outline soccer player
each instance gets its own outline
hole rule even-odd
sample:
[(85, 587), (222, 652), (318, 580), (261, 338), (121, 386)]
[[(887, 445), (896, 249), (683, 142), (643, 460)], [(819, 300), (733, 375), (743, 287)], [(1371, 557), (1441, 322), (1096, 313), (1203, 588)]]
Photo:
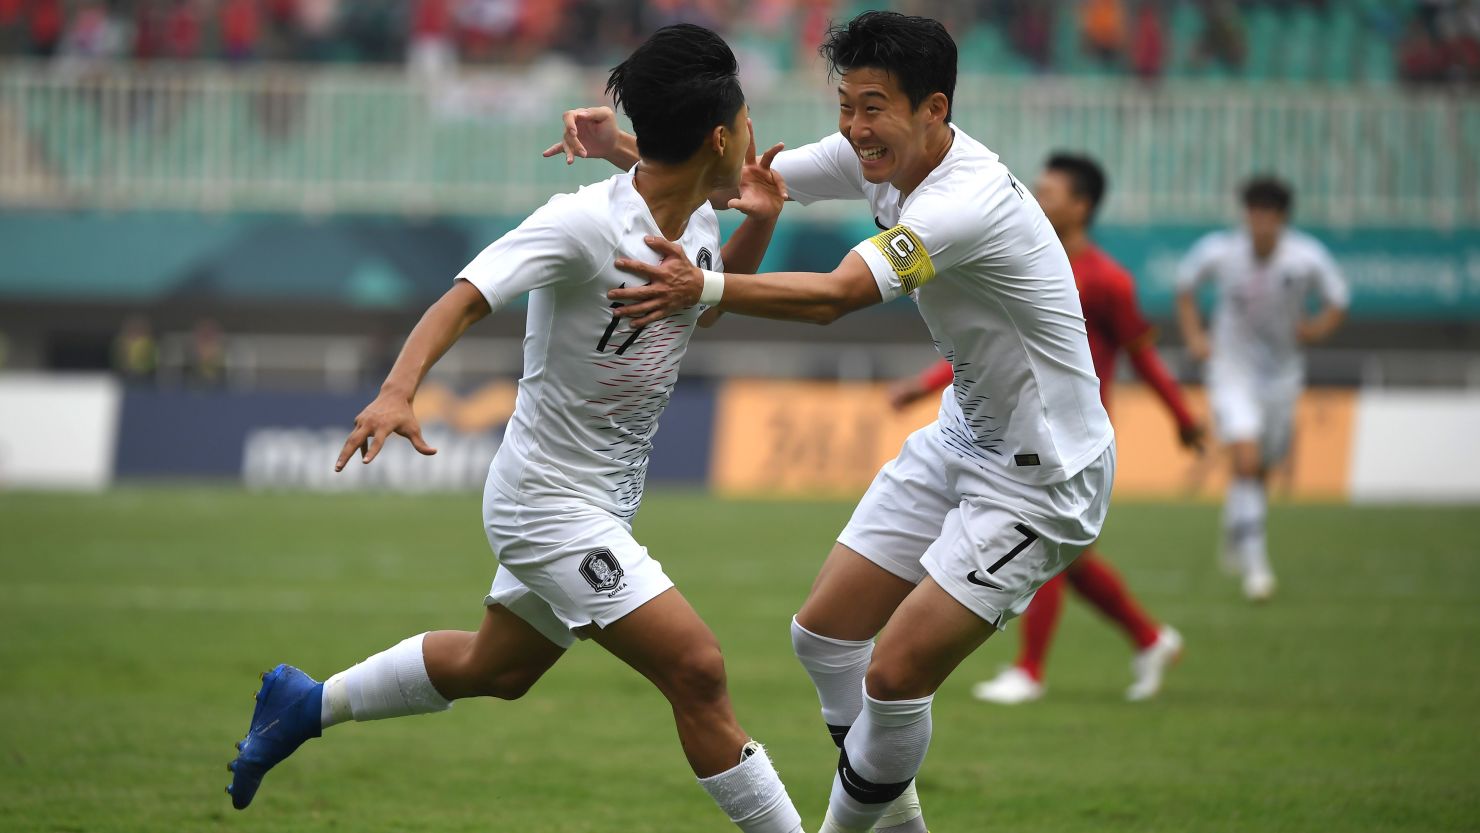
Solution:
[[(1098, 162), (1087, 156), (1059, 153), (1051, 155), (1035, 186), (1035, 195), (1068, 254), (1085, 314), (1091, 355), (1100, 383), (1101, 398), (1108, 411), (1118, 353), (1124, 351), (1140, 377), (1155, 391), (1174, 419), (1182, 445), (1201, 451), (1204, 432), (1185, 404), (1178, 387), (1155, 352), (1154, 331), (1137, 306), (1132, 276), (1095, 244), (1088, 233), (1106, 191), (1106, 177)], [(992, 680), (980, 683), (972, 690), (977, 699), (1002, 704), (1020, 704), (1043, 697), (1045, 661), (1061, 612), (1065, 582), (1125, 632), (1136, 650), (1132, 663), (1133, 682), (1125, 694), (1132, 702), (1148, 699), (1159, 691), (1165, 670), (1180, 654), (1183, 639), (1173, 627), (1157, 624), (1137, 603), (1114, 568), (1093, 549), (1087, 550), (1062, 573), (1041, 587), (1023, 616), (1020, 654), (1015, 663)], [(951, 366), (943, 361), (892, 390), (891, 401), (899, 409), (951, 384)]]
[[(1249, 180), (1241, 190), (1246, 222), (1241, 229), (1210, 233), (1196, 244), (1177, 269), (1178, 319), (1189, 353), (1204, 364), (1215, 423), (1221, 441), (1230, 447), (1233, 477), (1226, 496), (1223, 524), (1223, 563), (1231, 571), (1242, 575), (1244, 596), (1253, 601), (1269, 600), (1277, 587), (1266, 549), (1266, 483), (1269, 470), (1287, 455), (1291, 438), (1293, 411), (1303, 386), (1304, 366), (1300, 346), (1324, 341), (1340, 326), (1350, 300), (1347, 284), (1327, 249), (1312, 237), (1288, 227), (1294, 197), (1288, 185), (1274, 178), (1261, 176)], [(1195, 292), (1205, 282), (1215, 285), (1216, 301), (1210, 338), (1203, 325)], [(1318, 313), (1306, 315), (1312, 294), (1321, 300)]]
[[(644, 238), (660, 239), (694, 262), (746, 271), (757, 268), (785, 196), (767, 169), (778, 145), (757, 165), (735, 58), (719, 36), (695, 25), (662, 28), (611, 73), (608, 90), (634, 121), (641, 158), (630, 171), (554, 199), (476, 257), (415, 327), (377, 398), (360, 414), (336, 465), (340, 471), (358, 449), (369, 464), (394, 432), (428, 455), (411, 405), (428, 370), (475, 320), (529, 292), (525, 368), (514, 413), (490, 469), (483, 504), (484, 529), (500, 561), (478, 632), (440, 631), (417, 635), (319, 683), (286, 664), (266, 673), (229, 789), (237, 809), (249, 805), (264, 775), (305, 741), (336, 724), (442, 711), (460, 697), (520, 698), (579, 637), (591, 639), (651, 680), (671, 705), (683, 749), (700, 783), (739, 828), (754, 833), (799, 833), (801, 820), (767, 755), (738, 725), (729, 701), (724, 667), (714, 635), (632, 534), (630, 523), (640, 504), (652, 439), (700, 311), (697, 307), (643, 327), (613, 316), (607, 291), (633, 282), (613, 261), (654, 260)], [(738, 184), (741, 192), (732, 206), (751, 215), (722, 250), (709, 194)]]
[[(951, 123), (957, 49), (939, 21), (889, 12), (868, 12), (830, 30), (821, 50), (839, 79), (839, 132), (775, 159), (791, 197), (804, 203), (827, 199), (865, 200), (883, 232), (856, 245), (832, 272), (737, 275), (696, 267), (683, 251), (655, 237), (648, 241), (665, 259), (658, 265), (625, 258), (617, 266), (651, 282), (608, 293), (627, 305), (617, 312), (643, 326), (713, 301), (731, 313), (821, 323), (880, 302), (911, 295), (955, 377), (937, 422), (915, 433), (878, 475), (835, 544), (791, 629), (795, 651), (816, 685), (825, 720), (841, 748), (823, 833), (872, 830), (918, 833), (926, 828), (912, 785), (930, 742), (932, 696), (961, 661), (1026, 607), (1034, 592), (1097, 538), (1107, 511), (1115, 463), (1112, 427), (1100, 400), (1080, 303), (1067, 257), (1038, 203), (991, 151)], [(630, 160), (630, 138), (616, 133), (609, 113), (568, 113), (566, 139), (549, 152)]]

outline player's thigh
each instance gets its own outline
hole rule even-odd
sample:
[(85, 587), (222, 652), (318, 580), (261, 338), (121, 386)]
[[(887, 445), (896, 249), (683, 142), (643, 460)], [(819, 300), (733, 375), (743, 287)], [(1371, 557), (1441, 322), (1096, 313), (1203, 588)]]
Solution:
[(576, 633), (593, 625), (598, 628), (614, 623), (673, 586), (660, 565), (633, 536), (628, 525), (599, 508), (581, 504), (485, 507), (485, 522), (491, 544), (500, 557), (499, 570), (485, 604), (502, 604), (557, 644), (569, 647)]
[(1292, 445), (1294, 429), (1294, 417), (1300, 394), (1299, 386), (1287, 384), (1272, 384), (1263, 394), (1261, 404), (1263, 413), (1262, 428), (1260, 439), (1261, 466), (1265, 468), (1273, 467), (1285, 459)]
[(933, 578), (927, 577), (903, 601), (879, 636), (865, 680), (868, 696), (881, 700), (916, 699), (934, 694), (954, 670), (996, 631), (995, 627), (942, 588)]
[(938, 427), (933, 424), (910, 435), (896, 458), (885, 464), (863, 496), (828, 557), (799, 616), (799, 624), (814, 632), (831, 638), (857, 640), (872, 638), (904, 597), (926, 574), (920, 558), (940, 535), (944, 521), (959, 499), (947, 477), (948, 461), (937, 437)]
[(1115, 449), (1112, 444), (1099, 458), (1066, 482), (1046, 485), (1023, 484), (1001, 478), (977, 477), (957, 508), (948, 515), (941, 535), (922, 559), (929, 574), (943, 590), (998, 630), (1026, 610), (1038, 588), (1061, 572), (1098, 538), (1108, 511), (1115, 470)]
[(860, 641), (870, 639), (877, 635), (902, 601), (916, 588), (916, 582), (897, 576), (843, 544), (836, 543), (820, 571), (808, 596), (797, 615), (797, 622), (808, 631), (834, 639)]
[(668, 696), (697, 696), (715, 698), (723, 696), (725, 684), (724, 669), (718, 639), (677, 588), (670, 588), (618, 620), (603, 627), (590, 627), (582, 630), (580, 635), (591, 639), (648, 679)]

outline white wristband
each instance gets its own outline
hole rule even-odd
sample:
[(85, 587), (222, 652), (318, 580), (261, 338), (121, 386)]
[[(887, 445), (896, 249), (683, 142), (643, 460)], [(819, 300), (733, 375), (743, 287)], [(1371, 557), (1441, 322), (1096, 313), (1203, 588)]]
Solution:
[(708, 270), (701, 270), (704, 280), (699, 302), (711, 306), (718, 304), (721, 300), (724, 292), (725, 274)]

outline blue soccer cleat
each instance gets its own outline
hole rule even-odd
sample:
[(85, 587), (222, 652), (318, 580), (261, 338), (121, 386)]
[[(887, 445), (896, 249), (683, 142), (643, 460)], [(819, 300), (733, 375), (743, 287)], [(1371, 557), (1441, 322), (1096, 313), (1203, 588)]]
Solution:
[(247, 736), (236, 744), (239, 754), (227, 767), (233, 774), (232, 784), (226, 788), (236, 810), (244, 809), (251, 803), (265, 774), (273, 767), (291, 755), (304, 741), (321, 736), (321, 710), (323, 685), (295, 667), (283, 664), (263, 674)]

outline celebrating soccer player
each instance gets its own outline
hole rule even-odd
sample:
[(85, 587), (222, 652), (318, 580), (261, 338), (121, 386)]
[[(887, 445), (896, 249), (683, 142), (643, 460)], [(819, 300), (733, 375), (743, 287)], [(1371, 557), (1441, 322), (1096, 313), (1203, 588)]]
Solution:
[[(829, 31), (822, 51), (839, 79), (839, 132), (774, 160), (792, 198), (804, 203), (827, 199), (866, 200), (883, 232), (857, 245), (832, 272), (737, 275), (694, 266), (685, 252), (654, 236), (649, 242), (664, 257), (659, 266), (629, 258), (618, 266), (650, 282), (608, 293), (641, 326), (713, 301), (733, 313), (823, 323), (861, 308), (910, 294), (953, 372), (952, 394), (944, 397), (938, 421), (910, 436), (897, 458), (880, 471), (826, 560), (809, 597), (792, 623), (793, 647), (816, 685), (824, 717), (841, 749), (824, 830), (918, 833), (926, 828), (912, 785), (930, 742), (932, 696), (959, 663), (1027, 606), (1034, 593), (1098, 537), (1108, 508), (1115, 463), (1112, 427), (1100, 398), (1080, 301), (1067, 256), (1038, 203), (992, 152), (950, 122), (957, 64), (955, 44), (939, 21), (888, 12), (869, 12)], [(631, 161), (631, 138), (617, 133), (609, 111), (572, 111), (563, 142), (547, 152)]]
[[(229, 790), (238, 809), (249, 805), (264, 775), (306, 741), (334, 724), (440, 711), (465, 697), (520, 698), (579, 637), (592, 639), (652, 681), (671, 704), (683, 749), (701, 784), (740, 829), (754, 833), (799, 833), (801, 820), (764, 750), (739, 727), (731, 708), (717, 639), (632, 534), (630, 523), (642, 498), (651, 441), (701, 309), (694, 307), (656, 322), (614, 318), (607, 291), (634, 282), (613, 264), (656, 260), (644, 240), (655, 239), (705, 268), (752, 271), (758, 266), (785, 196), (768, 166), (779, 145), (758, 163), (732, 51), (716, 34), (693, 25), (662, 28), (611, 73), (608, 89), (634, 123), (641, 158), (630, 171), (553, 200), (479, 255), (416, 326), (376, 400), (361, 413), (337, 463), (341, 470), (357, 450), (370, 463), (393, 432), (405, 436), (423, 454), (433, 453), (421, 436), (411, 404), (423, 376), (472, 323), (529, 292), (524, 372), (514, 413), (489, 473), (483, 507), (485, 530), (500, 561), (478, 632), (441, 631), (417, 635), (319, 683), (294, 667), (281, 665), (265, 675)], [(750, 217), (721, 250), (716, 216), (707, 201), (713, 189), (740, 188), (733, 206)]]
[[(1107, 190), (1105, 172), (1092, 157), (1059, 152), (1050, 157), (1034, 188), (1035, 195), (1069, 256), (1085, 314), (1091, 354), (1100, 383), (1101, 397), (1108, 411), (1118, 354), (1124, 350), (1138, 375), (1156, 392), (1174, 419), (1182, 445), (1201, 451), (1204, 432), (1185, 404), (1178, 388), (1153, 346), (1154, 331), (1138, 308), (1132, 276), (1093, 243), (1088, 231)], [(1132, 701), (1148, 700), (1159, 691), (1166, 668), (1180, 656), (1182, 636), (1171, 626), (1158, 626), (1131, 595), (1118, 573), (1092, 548), (1039, 590), (1022, 618), (1021, 648), (1016, 662), (992, 680), (977, 684), (972, 693), (980, 700), (1002, 704), (1019, 704), (1043, 697), (1045, 660), (1059, 619), (1065, 582), (1125, 632), (1137, 650), (1132, 662), (1133, 681), (1125, 696)], [(944, 361), (895, 387), (890, 400), (899, 409), (951, 384), (951, 366)]]
[[(1196, 244), (1180, 266), (1177, 274), (1179, 323), (1190, 354), (1204, 364), (1217, 433), (1231, 449), (1233, 477), (1226, 496), (1223, 525), (1223, 561), (1227, 569), (1242, 576), (1244, 596), (1254, 601), (1268, 600), (1277, 584), (1266, 550), (1267, 475), (1270, 469), (1284, 458), (1290, 446), (1293, 412), (1304, 384), (1304, 365), (1300, 347), (1327, 339), (1340, 326), (1350, 299), (1347, 285), (1328, 250), (1311, 236), (1288, 228), (1293, 196), (1288, 185), (1270, 177), (1251, 179), (1241, 190), (1246, 222), (1242, 229), (1211, 233)], [(1210, 339), (1203, 325), (1195, 292), (1204, 281), (1215, 284), (1216, 302)], [(1313, 293), (1322, 300), (1320, 312), (1307, 317), (1307, 304)]]

